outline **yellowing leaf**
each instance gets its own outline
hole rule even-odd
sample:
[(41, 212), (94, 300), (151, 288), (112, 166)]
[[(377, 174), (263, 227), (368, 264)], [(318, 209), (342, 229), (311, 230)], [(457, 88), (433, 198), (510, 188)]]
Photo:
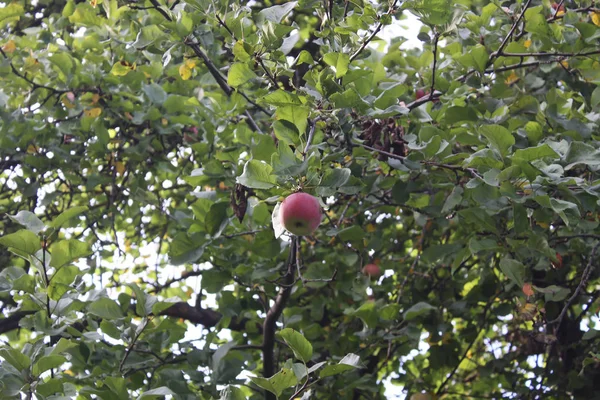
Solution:
[(196, 63), (194, 60), (188, 59), (179, 67), (179, 73), (183, 80), (189, 80), (192, 74), (192, 69), (196, 67)]
[(520, 79), (514, 71), (506, 78), (505, 83), (508, 85), (510, 85), (518, 81)]
[(370, 233), (375, 232), (377, 229), (375, 225), (373, 224), (368, 224), (366, 227), (366, 231)]
[(28, 154), (34, 154), (38, 152), (38, 148), (35, 145), (31, 144), (27, 147), (27, 150), (26, 150)]
[(535, 304), (528, 303), (523, 306), (519, 308), (519, 315), (525, 320), (532, 320), (535, 316), (537, 313), (537, 308)]
[(123, 175), (126, 169), (125, 164), (122, 162), (118, 161), (114, 163), (114, 166), (116, 170), (119, 175)]
[(529, 48), (531, 46), (532, 42), (532, 41), (528, 39), (528, 41), (527, 39), (524, 43), (524, 47), (526, 48)]
[(192, 69), (196, 67), (196, 61), (191, 59), (187, 59), (184, 65), (185, 65), (190, 69)]
[(591, 19), (593, 23), (597, 26), (600, 26), (600, 12), (592, 12), (591, 15)]
[(567, 61), (565, 60), (564, 60), (559, 63), (565, 68), (569, 68), (569, 65)]
[(179, 73), (183, 81), (184, 80), (189, 80), (191, 77), (192, 73), (191, 69), (186, 66), (186, 64), (182, 64), (179, 68)]
[(93, 5), (91, 6), (95, 8), (97, 5), (97, 0), (90, 0), (90, 4)]
[(100, 95), (96, 93), (92, 95), (92, 99), (91, 100), (92, 104), (96, 104), (99, 100), (100, 99)]
[(75, 105), (71, 102), (67, 96), (64, 96), (61, 100), (62, 103), (66, 108), (71, 109), (75, 107)]
[(87, 109), (84, 111), (84, 115), (87, 117), (89, 117), (96, 118), (100, 116), (102, 112), (102, 109), (98, 107), (94, 107), (96, 108)]
[(35, 58), (30, 56), (26, 58), (23, 66), (23, 70), (30, 73), (34, 72), (40, 69), (40, 64), (37, 58)]
[(12, 54), (16, 49), (16, 45), (14, 41), (13, 40), (9, 40), (2, 48), (2, 49), (5, 53)]
[(115, 63), (112, 68), (111, 70), (111, 74), (117, 76), (125, 76), (131, 71), (135, 70), (136, 68), (135, 64), (130, 64), (129, 62), (125, 61), (120, 61), (116, 63)]

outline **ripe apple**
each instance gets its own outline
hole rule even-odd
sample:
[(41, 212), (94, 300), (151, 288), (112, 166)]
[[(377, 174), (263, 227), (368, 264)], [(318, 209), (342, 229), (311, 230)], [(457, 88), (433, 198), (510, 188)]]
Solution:
[(279, 211), (282, 225), (291, 233), (298, 236), (302, 236), (309, 235), (317, 229), (321, 221), (321, 209), (320, 204), (317, 198), (307, 193), (299, 192), (292, 194), (285, 198), (280, 207)]
[(364, 266), (362, 270), (363, 274), (375, 279), (379, 278), (381, 276), (382, 272), (379, 266), (371, 263)]
[(425, 90), (421, 89), (417, 89), (415, 93), (415, 99), (417, 100), (425, 96), (426, 94)]

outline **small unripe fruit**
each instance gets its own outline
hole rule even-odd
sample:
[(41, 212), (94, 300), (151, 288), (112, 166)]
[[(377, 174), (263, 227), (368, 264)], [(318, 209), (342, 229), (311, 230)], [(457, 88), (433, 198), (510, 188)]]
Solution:
[(362, 270), (363, 274), (375, 279), (379, 278), (381, 276), (382, 272), (379, 266), (375, 264), (366, 264), (368, 265), (364, 266)]
[(291, 233), (297, 236), (303, 236), (312, 234), (318, 227), (321, 221), (321, 208), (318, 199), (311, 195), (303, 192), (299, 192), (290, 195), (283, 201), (280, 207), (280, 219), (283, 226)]

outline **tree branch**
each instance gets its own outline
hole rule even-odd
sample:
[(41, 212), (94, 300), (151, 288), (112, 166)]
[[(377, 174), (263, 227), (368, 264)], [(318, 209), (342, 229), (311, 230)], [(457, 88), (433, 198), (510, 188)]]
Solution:
[[(273, 304), (268, 311), (263, 324), (263, 341), (262, 345), (263, 359), (263, 377), (268, 378), (274, 375), (275, 371), (274, 351), (276, 323), (283, 310), (290, 295), (294, 278), (294, 268), (296, 257), (296, 245), (298, 238), (294, 236), (291, 241), (287, 263), (287, 271), (277, 296)], [(271, 392), (265, 392), (265, 400), (274, 400), (275, 398)]]
[(562, 324), (564, 318), (568, 310), (579, 295), (583, 291), (586, 286), (594, 266), (594, 261), (596, 253), (600, 247), (600, 241), (594, 247), (591, 252), (589, 258), (588, 263), (582, 274), (582, 277), (580, 282), (572, 296), (569, 298), (558, 317), (555, 320), (549, 321), (550, 324), (557, 323), (554, 333), (555, 336), (557, 336)]
[[(366, 39), (363, 42), (357, 51), (350, 56), (349, 61), (351, 62), (355, 60), (366, 47), (376, 36), (383, 27), (383, 22), (379, 22), (372, 34)], [(398, 0), (394, 0), (392, 4), (385, 15), (391, 15), (394, 11)], [(347, 9), (347, 3), (346, 6)]]
[(19, 324), (20, 320), (27, 316), (35, 313), (35, 311), (19, 311), (14, 313), (8, 317), (0, 320), (0, 334), (6, 333), (15, 330), (19, 328)]
[(505, 37), (499, 47), (498, 50), (492, 53), (485, 67), (492, 65), (495, 59), (499, 56), (503, 55), (503, 51), (523, 17), (525, 13), (530, 5), (532, 0), (528, 0), (523, 7), (520, 14), (517, 19), (513, 24), (507, 35)]

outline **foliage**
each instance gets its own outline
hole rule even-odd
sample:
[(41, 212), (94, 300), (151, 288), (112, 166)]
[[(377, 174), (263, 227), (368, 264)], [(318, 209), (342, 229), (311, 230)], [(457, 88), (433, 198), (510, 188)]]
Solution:
[[(311, 398), (380, 399), (392, 383), (414, 398), (582, 398), (600, 390), (597, 318), (599, 303), (600, 131), (600, 12), (591, 1), (517, 1), (439, 0), (375, 1), (353, 0), (244, 1), (206, 0), (42, 0), (0, 3), (0, 332), (0, 398), (205, 399)], [(320, 229), (311, 237), (289, 237), (273, 216), (282, 197), (300, 189), (319, 197), (327, 209)], [(420, 18), (422, 49), (405, 49), (402, 37), (393, 37), (389, 46), (380, 38), (411, 13)], [(377, 263), (386, 274), (374, 282), (360, 272), (365, 264)]]

